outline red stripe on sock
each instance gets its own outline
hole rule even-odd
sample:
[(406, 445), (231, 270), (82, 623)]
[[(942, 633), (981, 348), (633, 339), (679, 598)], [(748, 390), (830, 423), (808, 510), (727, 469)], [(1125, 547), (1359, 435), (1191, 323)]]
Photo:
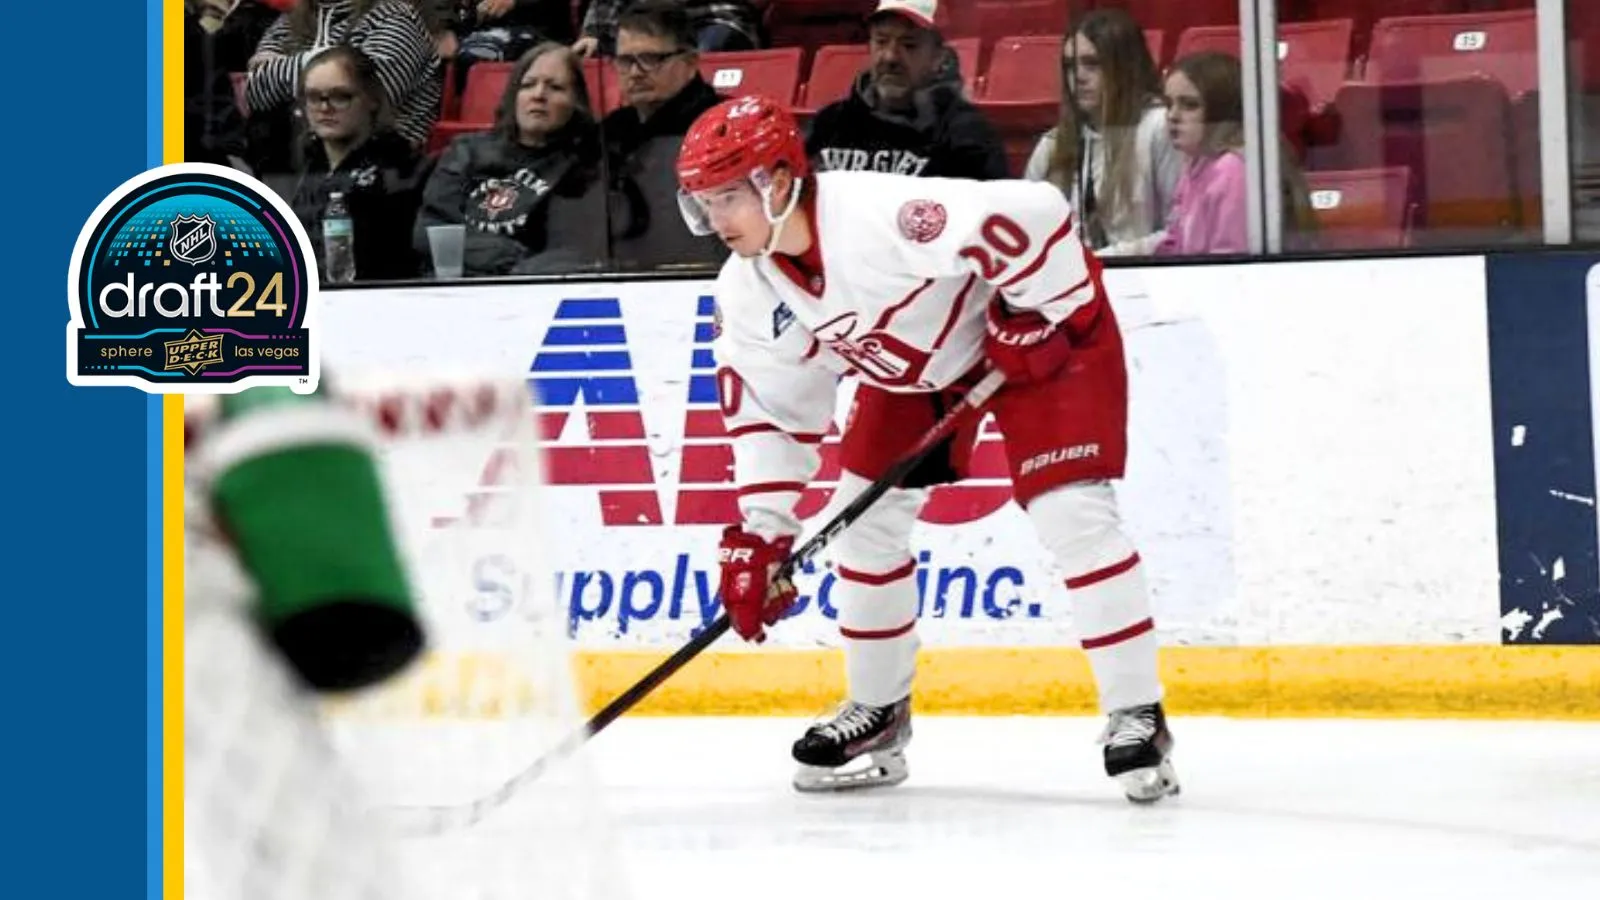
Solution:
[(1083, 640), (1080, 645), (1086, 650), (1100, 649), (1121, 643), (1149, 632), (1153, 630), (1153, 619), (1148, 618), (1113, 633)]
[(860, 640), (887, 640), (905, 635), (913, 629), (916, 623), (915, 618), (904, 625), (896, 628), (878, 631), (857, 630), (840, 627), (840, 634), (846, 638)]
[(739, 487), (737, 492), (740, 497), (766, 493), (803, 492), (806, 487), (805, 482), (758, 482)]
[(1137, 551), (1124, 560), (1107, 567), (1078, 576), (1066, 579), (1065, 584), (1069, 590), (1085, 588), (1125, 573), (1139, 564), (1140, 558)]
[(838, 576), (845, 580), (866, 585), (879, 586), (891, 583), (910, 576), (915, 573), (915, 560), (909, 560), (903, 565), (886, 573), (868, 573), (842, 566), (837, 567)]

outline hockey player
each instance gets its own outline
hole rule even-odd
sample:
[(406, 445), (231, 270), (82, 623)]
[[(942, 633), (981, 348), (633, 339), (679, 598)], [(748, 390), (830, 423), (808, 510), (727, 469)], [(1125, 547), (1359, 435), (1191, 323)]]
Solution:
[[(865, 172), (810, 173), (800, 132), (788, 111), (768, 98), (749, 96), (722, 103), (699, 118), (685, 138), (678, 161), (681, 205), (692, 230), (717, 234), (733, 252), (716, 283), (719, 325), (714, 345), (722, 410), (733, 445), (741, 522), (725, 529), (720, 546), (720, 592), (735, 630), (756, 643), (797, 597), (793, 584), (773, 580), (801, 528), (794, 507), (819, 465), (819, 445), (833, 415), (837, 377), (849, 373), (860, 379), (842, 440), (837, 500), (846, 500), (880, 477), (990, 365), (1004, 372), (1008, 381), (988, 406), (1004, 434), (1016, 498), (1064, 574), (1108, 724), (1103, 734), (1105, 768), (1132, 801), (1151, 802), (1178, 791), (1157, 668), (1157, 644), (1140, 557), (1121, 529), (1111, 481), (1124, 475), (1128, 380), (1118, 326), (1101, 282), (1099, 262), (1079, 241), (1073, 212), (1057, 189), (1023, 181), (977, 182)], [(974, 421), (838, 537), (834, 552), (840, 629), (846, 656), (849, 697), (832, 719), (809, 728), (794, 745), (797, 789), (810, 791), (898, 784), (906, 778), (918, 605), (910, 533), (930, 486), (962, 478), (978, 429)]]

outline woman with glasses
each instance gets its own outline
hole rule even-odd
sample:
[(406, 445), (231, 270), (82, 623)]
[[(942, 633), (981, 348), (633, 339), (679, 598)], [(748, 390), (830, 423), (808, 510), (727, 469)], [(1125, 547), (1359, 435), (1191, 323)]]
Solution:
[(420, 148), (437, 118), (441, 96), (441, 67), (432, 35), (421, 13), (411, 0), (300, 0), (267, 29), (250, 61), (246, 97), (251, 114), (252, 161), (258, 172), (284, 172), (296, 169), (291, 153), (296, 124), (292, 114), (298, 97), (296, 87), (306, 63), (315, 53), (338, 43), (357, 47), (374, 62), (398, 134)]
[(428, 168), (424, 158), (408, 139), (395, 131), (377, 63), (357, 48), (341, 44), (312, 56), (301, 74), (298, 89), (309, 130), (304, 165), (290, 203), (311, 237), (319, 263), (323, 263), (322, 224), (334, 193), (342, 194), (353, 225), (356, 278), (362, 280), (414, 278), (421, 271), (420, 258), (412, 252), (411, 234)]
[(448, 224), (466, 224), (463, 272), (468, 277), (540, 270), (557, 254), (575, 264), (603, 253), (604, 208), (584, 206), (585, 191), (595, 180), (599, 153), (595, 125), (579, 60), (565, 45), (547, 41), (528, 51), (516, 62), (497, 111), (494, 130), (457, 137), (445, 151), (425, 187), (423, 205), (413, 235), (413, 246), (422, 254), (428, 253), (428, 226)]

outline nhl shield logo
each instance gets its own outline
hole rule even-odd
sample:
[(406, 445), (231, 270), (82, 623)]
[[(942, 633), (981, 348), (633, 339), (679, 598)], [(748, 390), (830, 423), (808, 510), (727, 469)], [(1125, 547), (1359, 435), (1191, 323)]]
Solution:
[(200, 265), (209, 261), (215, 254), (217, 247), (214, 221), (210, 215), (194, 216), (179, 215), (170, 223), (169, 250), (173, 258), (190, 265)]

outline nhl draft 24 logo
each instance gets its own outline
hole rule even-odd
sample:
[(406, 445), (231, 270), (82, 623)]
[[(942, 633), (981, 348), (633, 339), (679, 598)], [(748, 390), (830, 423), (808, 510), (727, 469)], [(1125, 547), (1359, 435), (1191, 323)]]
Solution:
[(206, 164), (178, 164), (153, 169), (125, 182), (99, 205), (79, 233), (68, 276), (67, 377), (71, 384), (132, 386), (153, 393), (234, 393), (258, 385), (286, 386), (305, 394), (315, 390), (319, 374), (317, 334), (315, 328), (318, 275), (309, 237), (286, 203), (255, 179), (228, 168)]

